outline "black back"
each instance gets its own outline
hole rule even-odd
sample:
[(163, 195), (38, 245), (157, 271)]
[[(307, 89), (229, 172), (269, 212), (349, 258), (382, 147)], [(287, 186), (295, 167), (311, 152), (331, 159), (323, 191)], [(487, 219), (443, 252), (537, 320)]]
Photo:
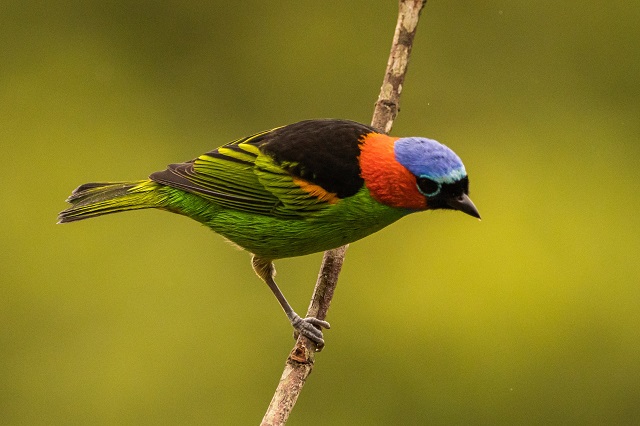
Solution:
[(341, 198), (353, 195), (363, 186), (358, 158), (360, 154), (359, 146), (363, 136), (378, 131), (372, 127), (348, 120), (330, 119), (315, 119), (302, 121), (273, 130), (257, 140), (253, 141), (263, 152), (271, 156), (279, 165), (292, 174), (322, 187), (327, 191), (335, 193)]

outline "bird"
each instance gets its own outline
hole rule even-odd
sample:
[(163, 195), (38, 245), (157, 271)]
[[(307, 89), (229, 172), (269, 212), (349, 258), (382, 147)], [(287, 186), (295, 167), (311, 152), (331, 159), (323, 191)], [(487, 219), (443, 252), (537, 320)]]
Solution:
[(58, 214), (58, 223), (66, 223), (123, 211), (153, 208), (183, 215), (202, 223), (232, 243), (250, 253), (253, 270), (271, 289), (294, 329), (294, 335), (302, 334), (321, 348), (324, 344), (323, 328), (329, 329), (329, 323), (314, 317), (302, 318), (294, 311), (275, 281), (275, 260), (329, 250), (354, 242), (376, 232), (407, 215), (427, 210), (457, 210), (479, 219), (481, 215), (469, 197), (469, 179), (461, 159), (448, 147), (432, 139), (420, 137), (392, 137), (371, 126), (345, 119), (310, 119), (271, 129), (232, 141), (189, 161), (173, 164), (143, 180), (87, 183), (76, 188), (66, 201), (72, 205)]

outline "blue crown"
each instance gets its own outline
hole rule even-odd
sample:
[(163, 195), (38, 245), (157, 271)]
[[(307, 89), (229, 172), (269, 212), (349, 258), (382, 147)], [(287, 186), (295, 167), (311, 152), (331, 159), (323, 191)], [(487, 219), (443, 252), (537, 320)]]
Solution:
[(395, 143), (394, 150), (396, 160), (416, 176), (421, 177), (426, 177), (437, 182), (444, 183), (453, 183), (465, 177), (467, 174), (461, 159), (449, 148), (442, 144), (434, 140), (420, 137), (407, 137), (398, 139)]

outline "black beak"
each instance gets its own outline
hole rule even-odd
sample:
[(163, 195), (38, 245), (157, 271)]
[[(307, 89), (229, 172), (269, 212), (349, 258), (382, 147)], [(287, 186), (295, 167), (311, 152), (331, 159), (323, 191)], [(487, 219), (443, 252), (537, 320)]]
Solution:
[(480, 215), (477, 209), (471, 200), (466, 194), (462, 194), (462, 195), (455, 197), (446, 200), (447, 205), (453, 209), (458, 210), (476, 218), (480, 219)]

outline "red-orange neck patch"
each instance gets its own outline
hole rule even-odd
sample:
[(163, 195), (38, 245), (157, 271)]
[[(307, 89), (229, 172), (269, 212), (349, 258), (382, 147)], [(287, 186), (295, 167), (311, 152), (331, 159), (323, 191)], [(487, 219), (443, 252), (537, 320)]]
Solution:
[(415, 176), (395, 160), (394, 144), (397, 139), (383, 134), (370, 133), (363, 138), (359, 160), (361, 169), (361, 175), (372, 196), (379, 202), (392, 207), (416, 210), (427, 209), (426, 198), (418, 191)]

